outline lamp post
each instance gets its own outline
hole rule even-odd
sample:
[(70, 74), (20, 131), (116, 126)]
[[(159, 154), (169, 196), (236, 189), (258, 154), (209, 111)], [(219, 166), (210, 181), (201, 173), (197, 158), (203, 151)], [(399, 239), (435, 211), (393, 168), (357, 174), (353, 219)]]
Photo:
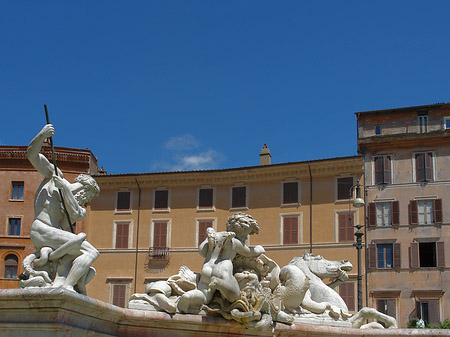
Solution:
[[(357, 289), (358, 311), (362, 309), (362, 270), (361, 258), (362, 242), (362, 238), (364, 234), (361, 230), (364, 226), (358, 223), (354, 227), (357, 229), (354, 235), (356, 237), (356, 241), (352, 244), (357, 248), (357, 281), (358, 281), (357, 285)], [(365, 202), (361, 197), (361, 187), (358, 180), (356, 185), (352, 186), (351, 190), (355, 189), (356, 198), (352, 202), (354, 207), (359, 208), (365, 206)], [(350, 213), (349, 216), (350, 218)]]

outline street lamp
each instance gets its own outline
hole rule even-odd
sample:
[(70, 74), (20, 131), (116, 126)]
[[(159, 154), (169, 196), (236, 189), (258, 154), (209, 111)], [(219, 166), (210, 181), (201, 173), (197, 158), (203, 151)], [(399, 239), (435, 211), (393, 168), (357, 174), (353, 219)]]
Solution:
[[(357, 229), (354, 235), (356, 237), (356, 241), (352, 244), (357, 248), (357, 266), (358, 272), (357, 279), (358, 281), (357, 286), (358, 296), (357, 294), (358, 304), (358, 311), (362, 310), (362, 283), (361, 258), (362, 242), (362, 238), (364, 234), (361, 230), (364, 226), (359, 224), (353, 226)], [(355, 208), (365, 207), (365, 203), (361, 196), (361, 187), (358, 180), (357, 184), (351, 187), (351, 192), (354, 188), (356, 196), (353, 200), (352, 203)], [(350, 208), (349, 211), (349, 218), (350, 216)]]

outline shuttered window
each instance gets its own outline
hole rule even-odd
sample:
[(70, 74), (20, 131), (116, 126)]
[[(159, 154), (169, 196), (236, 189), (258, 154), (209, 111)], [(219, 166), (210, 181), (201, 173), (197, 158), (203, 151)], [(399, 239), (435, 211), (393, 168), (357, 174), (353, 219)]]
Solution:
[(409, 206), (409, 219), (411, 225), (426, 224), (441, 224), (443, 220), (442, 217), (443, 212), (442, 205), (442, 199), (436, 199), (432, 200), (411, 200)]
[(399, 224), (399, 204), (398, 200), (393, 202), (381, 203), (370, 203), (368, 207), (368, 215), (369, 227), (382, 226), (392, 226), (397, 227)]
[(126, 300), (126, 285), (124, 284), (114, 284), (113, 287), (113, 304), (120, 307), (125, 308)]
[(117, 195), (117, 202), (116, 209), (119, 211), (125, 211), (130, 210), (130, 192), (118, 192)]
[(241, 186), (239, 187), (233, 187), (232, 190), (232, 208), (241, 208), (246, 207), (246, 186)]
[(351, 189), (353, 185), (353, 177), (347, 177), (343, 178), (338, 178), (337, 181), (337, 196), (338, 200), (348, 199), (351, 198)]
[(444, 241), (439, 241), (437, 242), (412, 242), (409, 251), (410, 268), (412, 269), (436, 267), (441, 268), (445, 268), (445, 260)]
[(287, 204), (298, 203), (298, 182), (290, 182), (286, 183), (283, 183), (283, 204)]
[(340, 285), (339, 286), (339, 293), (342, 298), (346, 304), (348, 308), (349, 311), (355, 311), (355, 296), (354, 292), (355, 292), (354, 282), (347, 282)]
[(153, 241), (153, 247), (156, 248), (163, 248), (167, 247), (167, 222), (154, 222)]
[(389, 184), (391, 181), (391, 157), (389, 156), (380, 156), (374, 158), (375, 174), (375, 184)]
[(198, 244), (200, 245), (206, 238), (207, 237), (206, 232), (207, 228), (212, 227), (213, 227), (213, 222), (208, 220), (209, 221), (199, 221), (198, 224)]
[(18, 236), (20, 235), (21, 225), (21, 218), (9, 218), (9, 224), (8, 235)]
[(18, 257), (12, 254), (10, 254), (5, 257), (4, 264), (4, 278), (12, 279), (16, 279), (17, 278), (18, 266)]
[(353, 225), (354, 221), (354, 215), (353, 213), (349, 214), (347, 213), (343, 213), (345, 214), (339, 214), (338, 217), (339, 238), (339, 242), (349, 242), (354, 241), (354, 229)]
[(439, 299), (421, 299), (416, 302), (416, 312), (418, 317), (424, 320), (427, 324), (434, 325), (439, 324), (440, 320), (440, 316)]
[[(378, 311), (394, 318), (396, 318), (396, 300), (394, 299), (377, 299), (376, 302), (377, 309)], [(384, 322), (380, 324), (384, 325)]]
[(129, 223), (116, 223), (116, 237), (115, 248), (120, 248), (124, 249), (128, 248), (129, 236)]
[(433, 179), (432, 173), (433, 171), (433, 165), (432, 154), (431, 152), (428, 152), (424, 153), (416, 153), (415, 156), (416, 176), (416, 180), (417, 182), (421, 182), (432, 181)]
[(400, 256), (401, 252), (400, 247), (400, 243), (386, 244), (377, 244), (373, 243), (368, 245), (368, 263), (369, 269), (399, 269), (401, 266), (401, 258)]
[(199, 208), (212, 208), (213, 206), (213, 189), (209, 188), (207, 189), (199, 189)]
[(158, 210), (164, 210), (168, 209), (168, 190), (155, 190), (155, 195), (154, 208)]
[(298, 244), (298, 217), (296, 216), (290, 217), (286, 216), (284, 217), (283, 218), (283, 244)]

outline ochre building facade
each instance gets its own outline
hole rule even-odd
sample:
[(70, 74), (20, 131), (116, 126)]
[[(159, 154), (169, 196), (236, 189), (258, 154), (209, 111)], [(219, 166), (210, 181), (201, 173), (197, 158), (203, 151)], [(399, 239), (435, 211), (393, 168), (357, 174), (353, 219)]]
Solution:
[(97, 175), (96, 179), (101, 189), (100, 197), (91, 203), (87, 223), (88, 240), (100, 251), (100, 256), (94, 264), (97, 273), (88, 286), (88, 294), (101, 300), (125, 307), (131, 294), (145, 292), (145, 285), (149, 282), (166, 278), (177, 273), (180, 266), (185, 265), (195, 272), (200, 272), (203, 260), (198, 253), (197, 247), (205, 238), (206, 228), (211, 226), (217, 231), (225, 231), (228, 217), (237, 212), (245, 212), (256, 218), (260, 226), (260, 233), (249, 238), (249, 245), (264, 245), (267, 255), (281, 266), (286, 265), (292, 257), (302, 255), (305, 250), (332, 260), (348, 259), (354, 266), (349, 281), (336, 288), (345, 298), (351, 311), (355, 312), (357, 300), (356, 263), (356, 250), (353, 245), (354, 223), (364, 223), (364, 211), (349, 204), (352, 188), (359, 179), (363, 183), (363, 162), (361, 156), (354, 156), (302, 162), (270, 165), (270, 151), (263, 149), (259, 166), (219, 170), (111, 175)]

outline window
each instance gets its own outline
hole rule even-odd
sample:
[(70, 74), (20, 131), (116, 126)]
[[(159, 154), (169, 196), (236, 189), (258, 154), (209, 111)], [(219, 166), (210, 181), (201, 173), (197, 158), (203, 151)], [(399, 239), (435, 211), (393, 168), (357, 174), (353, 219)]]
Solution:
[(115, 225), (116, 229), (115, 246), (115, 248), (122, 249), (127, 249), (129, 246), (129, 234), (130, 224), (128, 223), (116, 223)]
[(399, 201), (394, 201), (392, 202), (384, 202), (370, 203), (368, 207), (368, 213), (369, 227), (373, 227), (377, 226), (381, 227), (392, 226), (399, 226)]
[(399, 269), (401, 264), (400, 253), (400, 243), (385, 243), (382, 242), (378, 243), (372, 243), (368, 245), (368, 264), (370, 269)]
[(231, 208), (245, 208), (246, 206), (246, 186), (240, 186), (238, 187), (232, 187), (232, 204)]
[(18, 263), (18, 259), (15, 255), (11, 254), (10, 254), (6, 256), (5, 261), (5, 268), (4, 277), (10, 279), (17, 279)]
[(433, 267), (444, 268), (445, 264), (444, 241), (438, 241), (436, 242), (412, 242), (409, 250), (410, 256), (410, 268), (414, 269), (421, 268), (428, 268)]
[(339, 285), (339, 294), (342, 298), (346, 304), (349, 311), (355, 311), (355, 291), (354, 282), (347, 282)]
[(126, 287), (128, 287), (124, 284), (114, 284), (113, 287), (113, 299), (112, 304), (120, 307), (125, 308), (126, 292)]
[(423, 113), (419, 115), (418, 114), (418, 119), (419, 133), (424, 133), (428, 132), (428, 113)]
[(381, 133), (381, 125), (375, 125), (375, 135), (380, 135)]
[(337, 181), (337, 198), (338, 200), (349, 199), (351, 196), (351, 189), (353, 185), (353, 177), (347, 177), (343, 178), (338, 178)]
[(157, 210), (166, 210), (169, 208), (169, 204), (168, 200), (169, 192), (168, 190), (155, 190), (154, 199), (154, 209)]
[(198, 203), (198, 207), (201, 209), (209, 209), (213, 208), (213, 195), (214, 190), (211, 188), (203, 188), (199, 189)]
[(299, 232), (299, 217), (297, 216), (283, 216), (282, 218), (283, 234), (283, 244), (298, 244), (299, 242), (298, 238)]
[(16, 236), (20, 235), (21, 221), (21, 219), (19, 218), (9, 218), (9, 226), (8, 235), (16, 235)]
[(439, 324), (440, 320), (440, 316), (439, 299), (419, 299), (416, 303), (416, 311), (418, 318), (422, 319), (427, 323), (431, 325)]
[(129, 191), (125, 192), (120, 192), (120, 190), (117, 194), (117, 203), (116, 207), (117, 211), (129, 211), (130, 209), (130, 197), (131, 193)]
[(200, 245), (206, 238), (207, 237), (206, 232), (207, 228), (212, 227), (213, 227), (213, 221), (211, 220), (198, 220), (198, 245)]
[(411, 200), (409, 206), (409, 220), (411, 225), (440, 224), (442, 223), (442, 199), (436, 199), (432, 200)]
[(283, 204), (298, 204), (299, 200), (298, 186), (298, 182), (285, 182), (287, 183), (283, 183)]
[(339, 242), (350, 242), (354, 241), (354, 213), (349, 214), (347, 213), (340, 213), (342, 214), (338, 214), (338, 224)]
[(131, 278), (107, 278), (106, 281), (108, 285), (108, 291), (109, 303), (126, 309), (130, 294), (131, 282), (134, 280)]
[[(396, 300), (394, 299), (377, 299), (376, 302), (376, 306), (378, 311), (394, 318), (396, 318)], [(381, 322), (380, 322), (383, 326), (385, 324)]]
[(432, 152), (428, 152), (424, 153), (416, 153), (414, 157), (415, 157), (415, 164), (416, 182), (422, 182), (433, 181), (433, 159)]
[(12, 184), (12, 190), (11, 199), (14, 200), (23, 200), (24, 184), (24, 182), (22, 181), (13, 181)]
[(375, 184), (387, 184), (391, 183), (391, 156), (377, 156), (379, 157), (374, 157), (374, 160)]
[(379, 269), (392, 268), (393, 266), (393, 259), (392, 244), (381, 244), (377, 245), (377, 262), (378, 260), (377, 268)]
[(445, 118), (444, 116), (444, 129), (450, 129), (450, 116), (446, 116)]
[(157, 221), (153, 222), (153, 248), (166, 248), (167, 246), (167, 236), (168, 222), (166, 221)]

